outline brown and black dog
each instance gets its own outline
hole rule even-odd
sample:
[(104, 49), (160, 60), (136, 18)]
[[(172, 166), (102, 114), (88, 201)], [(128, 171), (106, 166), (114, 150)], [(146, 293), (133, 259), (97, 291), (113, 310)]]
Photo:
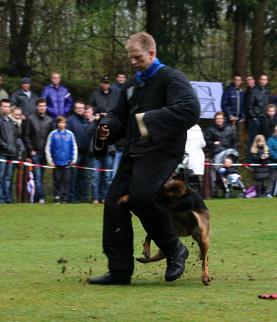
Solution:
[[(163, 195), (171, 211), (173, 221), (176, 227), (178, 236), (192, 236), (193, 239), (197, 241), (200, 249), (200, 258), (202, 261), (202, 282), (207, 286), (211, 280), (208, 272), (208, 255), (207, 255), (209, 247), (211, 233), (210, 222), (210, 216), (209, 211), (202, 199), (186, 182), (185, 177), (183, 173), (175, 173), (165, 182), (163, 189)], [(160, 249), (155, 256), (150, 257), (150, 248), (151, 238), (147, 235), (145, 239), (143, 250), (144, 257), (136, 259), (142, 263), (148, 263), (161, 260), (166, 257)], [(119, 203), (127, 203), (130, 196), (126, 195), (119, 199)]]

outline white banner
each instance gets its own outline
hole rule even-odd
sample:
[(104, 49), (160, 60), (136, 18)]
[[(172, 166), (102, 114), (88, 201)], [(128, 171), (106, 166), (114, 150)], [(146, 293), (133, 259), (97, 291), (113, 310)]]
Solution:
[(200, 118), (202, 118), (209, 119), (214, 118), (214, 114), (219, 111), (221, 111), (221, 100), (223, 92), (223, 88), (222, 83), (216, 82), (201, 82), (191, 81), (191, 84), (199, 100), (201, 107), (201, 111)]

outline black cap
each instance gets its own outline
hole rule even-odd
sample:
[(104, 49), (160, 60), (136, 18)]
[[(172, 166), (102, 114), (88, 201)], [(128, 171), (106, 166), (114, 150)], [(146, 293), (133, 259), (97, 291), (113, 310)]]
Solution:
[(24, 78), (21, 78), (21, 84), (31, 84), (32, 83), (30, 78), (26, 77), (22, 77)]
[(101, 83), (110, 83), (109, 77), (106, 75), (102, 78)]

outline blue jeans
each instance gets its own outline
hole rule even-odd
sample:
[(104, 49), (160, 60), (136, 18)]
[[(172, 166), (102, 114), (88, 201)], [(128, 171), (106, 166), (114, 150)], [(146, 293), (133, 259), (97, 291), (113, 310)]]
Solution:
[(122, 157), (123, 151), (116, 150), (116, 151), (114, 158), (113, 165), (112, 180), (115, 176), (118, 168)]
[[(33, 167), (34, 180), (35, 184), (35, 200), (38, 201), (41, 199), (45, 199), (45, 196), (43, 188), (43, 182), (44, 168), (38, 167)], [(37, 153), (37, 154), (31, 157), (32, 161), (32, 163), (36, 164), (40, 164), (44, 165), (46, 164), (46, 160), (44, 155)]]
[[(96, 171), (92, 171), (92, 191), (93, 199), (98, 200), (103, 200), (105, 199), (112, 180), (112, 173), (111, 171), (107, 172)], [(108, 169), (112, 169), (113, 167), (113, 157), (109, 154), (99, 160), (93, 158), (92, 161), (92, 166), (93, 168)]]
[[(90, 175), (89, 170), (73, 168), (71, 168), (70, 175), (69, 199), (70, 202), (88, 201), (89, 197), (88, 196), (89, 185), (90, 179)], [(90, 165), (89, 158), (87, 154), (87, 153), (78, 152), (78, 156), (77, 163), (75, 163), (79, 166), (87, 167)]]
[[(13, 171), (13, 164), (11, 163), (0, 162), (0, 203), (8, 202), (6, 203), (8, 203), (12, 201), (12, 197), (10, 188), (11, 184), (12, 177)], [(2, 159), (7, 160), (8, 158), (0, 155), (0, 159)]]

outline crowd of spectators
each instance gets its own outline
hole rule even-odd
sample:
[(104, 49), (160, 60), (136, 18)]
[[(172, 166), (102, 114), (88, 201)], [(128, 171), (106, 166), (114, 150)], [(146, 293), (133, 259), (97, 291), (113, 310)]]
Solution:
[[(114, 107), (127, 77), (123, 74), (118, 74), (113, 85), (107, 75), (102, 78), (98, 88), (91, 93), (87, 100), (87, 104), (82, 100), (73, 100), (68, 89), (61, 84), (61, 74), (53, 71), (50, 84), (44, 87), (39, 95), (32, 90), (32, 80), (27, 77), (21, 79), (20, 88), (9, 95), (4, 88), (4, 78), (0, 77), (0, 203), (13, 203), (13, 176), (17, 166), (9, 161), (18, 160), (30, 160), (33, 164), (42, 165), (32, 167), (35, 191), (34, 202), (45, 203), (44, 178), (45, 165), (53, 167), (53, 198), (56, 203), (69, 203), (84, 202), (103, 203), (109, 187), (118, 167), (126, 142), (122, 140), (108, 147), (107, 153), (100, 159), (96, 159), (90, 152), (91, 139), (97, 128), (99, 119)], [(189, 130), (186, 148), (188, 155), (188, 165), (196, 179), (197, 189), (201, 190), (201, 183), (204, 172), (205, 157), (209, 157), (214, 164), (212, 187), (221, 179), (224, 196), (229, 198), (231, 186), (240, 187), (245, 197), (247, 191), (238, 169), (232, 163), (239, 160), (239, 146), (243, 131), (247, 130), (247, 162), (261, 164), (252, 168), (254, 179), (256, 183), (256, 195), (272, 197), (277, 195), (277, 166), (269, 166), (273, 163), (277, 163), (277, 116), (276, 109), (277, 97), (270, 95), (268, 87), (268, 76), (262, 73), (257, 81), (250, 75), (245, 80), (247, 86), (245, 89), (243, 77), (235, 75), (232, 82), (224, 91), (222, 98), (222, 112), (215, 113), (213, 124), (204, 130), (197, 124)]]

